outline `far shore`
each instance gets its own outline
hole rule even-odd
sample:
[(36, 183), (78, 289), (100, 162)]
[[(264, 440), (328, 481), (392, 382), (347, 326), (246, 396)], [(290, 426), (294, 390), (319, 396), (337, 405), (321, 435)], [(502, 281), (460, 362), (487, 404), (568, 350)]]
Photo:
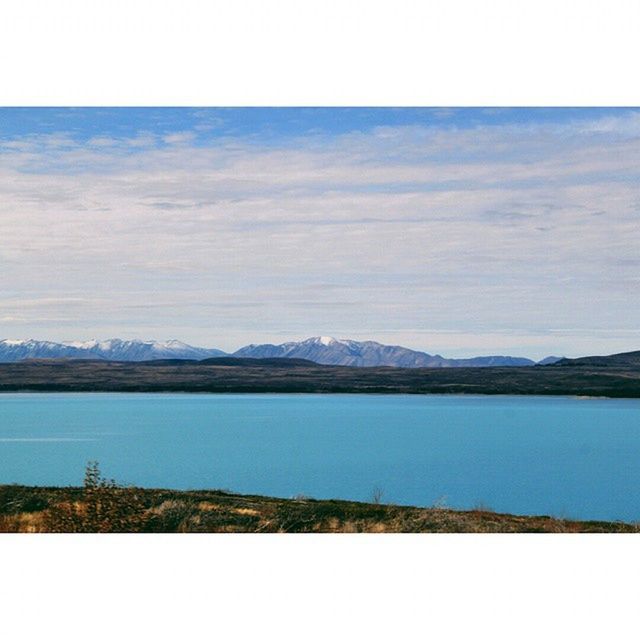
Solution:
[(240, 358), (225, 358), (218, 361), (214, 358), (202, 361), (163, 361), (125, 362), (70, 360), (42, 360), (0, 364), (0, 392), (117, 392), (226, 393), (317, 393), (386, 394), (429, 394), (569, 396), (579, 398), (640, 398), (640, 366), (622, 361), (599, 359), (584, 363), (577, 361), (560, 366), (439, 368), (354, 367), (321, 365), (307, 361), (244, 360)]

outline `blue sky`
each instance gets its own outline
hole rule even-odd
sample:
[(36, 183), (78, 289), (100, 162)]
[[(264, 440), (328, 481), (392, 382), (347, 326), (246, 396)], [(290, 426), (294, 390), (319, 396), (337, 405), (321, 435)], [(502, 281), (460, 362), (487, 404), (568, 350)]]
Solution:
[(213, 139), (230, 136), (251, 138), (273, 142), (303, 135), (338, 135), (356, 131), (364, 131), (379, 127), (404, 127), (409, 126), (471, 128), (486, 125), (566, 124), (606, 117), (619, 117), (636, 109), (628, 108), (452, 108), (448, 107), (428, 108), (282, 108), (147, 108), (46, 108), (2, 108), (2, 136), (8, 138), (65, 132), (78, 141), (86, 141), (96, 136), (132, 137), (142, 131), (152, 131), (161, 137), (179, 131), (192, 131), (195, 144), (206, 144)]
[(3, 108), (0, 117), (0, 337), (63, 340), (116, 337), (174, 339), (231, 350), (249, 342), (278, 342), (322, 334), (400, 344), (449, 356), (502, 353), (534, 357), (607, 353), (640, 348), (640, 224), (640, 109), (355, 108), (123, 109)]

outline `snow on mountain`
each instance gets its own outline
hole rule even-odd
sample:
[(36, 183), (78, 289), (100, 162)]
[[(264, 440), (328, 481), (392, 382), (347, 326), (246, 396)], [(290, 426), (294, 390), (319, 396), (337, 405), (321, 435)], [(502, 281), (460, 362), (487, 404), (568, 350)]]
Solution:
[(132, 340), (109, 339), (104, 341), (90, 341), (82, 344), (80, 348), (100, 358), (108, 360), (131, 361), (140, 361), (171, 358), (197, 360), (226, 354), (220, 350), (195, 347), (176, 340), (171, 340), (163, 342)]
[[(498, 366), (530, 366), (535, 364), (531, 359), (506, 356), (490, 356), (462, 359), (450, 359), (398, 346), (385, 345), (372, 341), (357, 341), (326, 336), (319, 336), (296, 342), (288, 342), (277, 345), (269, 344), (250, 344), (232, 354), (237, 357), (268, 358), (301, 358), (322, 364), (352, 366), (385, 366), (415, 368), (422, 367), (475, 367)], [(139, 361), (165, 359), (181, 359), (198, 360), (228, 355), (221, 350), (196, 347), (177, 340), (159, 341), (124, 340), (119, 339), (79, 341), (72, 341), (60, 343), (34, 340), (6, 340), (0, 340), (0, 362), (14, 362), (26, 359), (41, 358), (52, 358), (97, 359), (115, 361)], [(544, 364), (555, 360), (550, 357), (540, 362)]]
[(267, 358), (279, 357), (307, 359), (322, 364), (353, 366), (387, 366), (412, 368), (425, 367), (473, 367), (496, 366), (530, 366), (536, 364), (532, 360), (525, 358), (517, 358), (506, 356), (490, 356), (457, 360), (413, 350), (404, 347), (384, 345), (373, 341), (360, 342), (346, 339), (336, 339), (332, 337), (321, 336), (311, 338), (298, 342), (287, 342), (279, 345), (267, 344), (258, 345), (254, 344), (239, 349), (232, 355), (240, 357)]
[(96, 359), (120, 361), (140, 361), (162, 359), (185, 359), (198, 360), (227, 354), (220, 350), (195, 347), (176, 340), (161, 342), (133, 340), (128, 341), (116, 339), (101, 341), (94, 340), (81, 342), (77, 341), (58, 343), (54, 342), (30, 340), (0, 340), (0, 362), (14, 362), (27, 359), (40, 358), (53, 358)]
[(0, 340), (0, 362), (14, 362), (26, 359), (41, 358), (77, 358), (86, 359), (92, 357), (84, 351), (73, 346), (60, 344), (54, 342), (30, 340)]

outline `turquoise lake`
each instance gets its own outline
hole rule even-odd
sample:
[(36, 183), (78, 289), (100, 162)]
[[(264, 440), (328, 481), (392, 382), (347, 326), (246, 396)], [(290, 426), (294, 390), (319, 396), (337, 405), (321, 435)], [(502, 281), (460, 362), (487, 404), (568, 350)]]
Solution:
[(376, 488), (383, 491), (382, 502), (427, 506), (438, 503), (460, 509), (483, 505), (500, 512), (550, 515), (569, 518), (640, 521), (640, 401), (557, 397), (498, 396), (241, 394), (0, 394), (0, 484), (80, 485), (86, 462), (98, 459), (104, 475), (124, 484), (182, 489), (219, 488), (237, 492), (289, 497), (301, 494), (316, 498), (337, 498), (370, 501)]

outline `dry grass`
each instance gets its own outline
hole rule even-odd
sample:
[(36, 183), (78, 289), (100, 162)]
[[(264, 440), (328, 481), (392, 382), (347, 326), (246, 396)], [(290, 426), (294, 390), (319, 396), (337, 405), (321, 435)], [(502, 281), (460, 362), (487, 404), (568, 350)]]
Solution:
[(149, 490), (120, 487), (99, 477), (99, 472), (88, 478), (83, 488), (49, 488), (13, 486), (0, 486), (0, 532), (165, 532), (188, 533), (194, 532), (273, 533), (503, 533), (541, 532), (552, 533), (591, 532), (639, 532), (639, 526), (617, 522), (579, 522), (540, 516), (529, 517), (495, 513), (485, 506), (469, 511), (458, 511), (439, 505), (429, 508), (420, 508), (330, 500), (318, 501), (309, 498), (290, 500), (257, 496), (244, 496), (218, 491), (189, 491)]

